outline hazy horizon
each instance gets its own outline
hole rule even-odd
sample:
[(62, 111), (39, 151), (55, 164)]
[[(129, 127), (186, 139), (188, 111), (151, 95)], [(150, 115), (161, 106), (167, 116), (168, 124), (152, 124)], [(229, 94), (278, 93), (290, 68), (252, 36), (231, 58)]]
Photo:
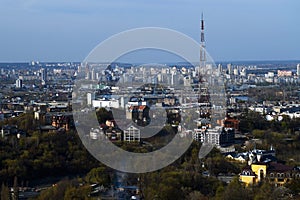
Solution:
[(124, 1), (118, 0), (111, 1), (95, 0), (86, 1), (80, 0), (71, 2), (66, 0), (56, 1), (19, 0), (15, 1), (2, 0), (0, 11), (1, 18), (0, 22), (1, 30), (0, 62), (27, 62), (31, 60), (50, 61), (82, 61), (96, 45), (113, 35), (129, 29), (141, 27), (161, 27), (175, 30), (183, 33), (199, 42), (200, 34), (200, 18), (203, 11), (205, 22), (205, 34), (207, 50), (214, 60), (228, 61), (235, 60), (300, 60), (300, 55), (298, 51), (298, 44), (300, 32), (300, 23), (298, 15), (299, 1), (293, 0), (281, 0), (275, 1), (269, 0), (261, 1), (257, 0), (249, 1), (229, 0), (225, 2), (218, 0), (212, 1), (206, 0), (198, 1), (194, 0), (182, 1), (177, 0), (173, 1), (167, 0), (161, 1), (155, 0), (150, 2), (143, 0)]

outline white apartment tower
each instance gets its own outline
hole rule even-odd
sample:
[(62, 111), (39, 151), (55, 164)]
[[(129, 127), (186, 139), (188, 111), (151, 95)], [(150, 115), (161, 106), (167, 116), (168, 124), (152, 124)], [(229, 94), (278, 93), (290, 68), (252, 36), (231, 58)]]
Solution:
[(23, 83), (21, 79), (17, 79), (16, 82), (16, 88), (22, 88), (23, 87)]

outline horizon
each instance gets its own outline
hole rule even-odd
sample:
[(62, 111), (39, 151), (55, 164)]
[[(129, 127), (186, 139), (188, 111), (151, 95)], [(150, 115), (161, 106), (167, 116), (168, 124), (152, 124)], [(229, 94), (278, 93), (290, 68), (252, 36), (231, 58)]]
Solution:
[[(279, 63), (299, 63), (300, 65), (300, 59), (294, 60), (277, 60), (273, 59), (275, 60), (224, 60), (214, 61), (214, 63), (222, 64), (222, 63), (226, 64), (227, 63), (233, 64), (242, 63), (247, 64), (255, 62), (260, 63), (274, 62)], [(32, 60), (28, 61), (19, 61), (15, 62), (11, 61), (11, 62), (0, 61), (0, 64), (30, 64), (31, 62), (40, 63), (38, 64), (63, 63), (83, 63), (83, 61), (45, 61), (35, 60)], [(177, 61), (179, 62), (169, 61), (158, 63), (148, 63), (138, 62), (120, 61), (122, 62), (117, 61), (115, 62), (111, 62), (111, 63), (130, 64), (134, 65), (141, 64), (174, 64), (187, 63), (189, 62), (185, 62)], [(110, 62), (94, 62), (97, 63), (101, 63), (106, 64)], [(192, 62), (194, 63), (198, 63), (197, 60), (196, 62)]]

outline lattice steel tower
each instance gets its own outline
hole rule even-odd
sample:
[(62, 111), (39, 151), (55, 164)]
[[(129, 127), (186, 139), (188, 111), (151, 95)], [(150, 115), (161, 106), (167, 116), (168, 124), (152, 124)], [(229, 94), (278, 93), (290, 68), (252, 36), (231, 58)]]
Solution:
[(205, 68), (206, 60), (205, 42), (204, 31), (204, 21), (203, 14), (202, 12), (201, 19), (201, 36), (200, 43), (201, 41), (200, 46), (201, 46), (200, 51), (200, 64), (199, 66), (201, 71), (201, 67), (202, 69)]
[(206, 64), (207, 60), (206, 55), (204, 31), (204, 21), (203, 14), (202, 12), (201, 21), (201, 26), (200, 45), (200, 60), (198, 73), (199, 83), (199, 88), (198, 92), (199, 92), (198, 96), (199, 110), (199, 115), (200, 119), (207, 119), (206, 122), (210, 117), (210, 101), (208, 87), (208, 77), (206, 76), (207, 72), (207, 68)]

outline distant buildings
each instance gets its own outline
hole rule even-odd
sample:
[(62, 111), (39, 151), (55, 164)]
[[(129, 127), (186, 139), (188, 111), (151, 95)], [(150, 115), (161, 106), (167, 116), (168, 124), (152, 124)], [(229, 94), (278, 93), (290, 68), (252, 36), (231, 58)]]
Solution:
[(90, 105), (88, 106), (92, 105), (93, 101), (95, 97), (95, 94), (93, 93), (87, 93), (87, 105)]
[(102, 129), (98, 128), (91, 128), (90, 133), (90, 139), (95, 140), (97, 140), (104, 134)]
[[(277, 161), (276, 156), (276, 152), (271, 146), (270, 150), (263, 150), (257, 149), (251, 150), (247, 152), (238, 153), (232, 152), (227, 154), (226, 157), (227, 158), (231, 160), (237, 161), (243, 163), (247, 163), (248, 161), (248, 165), (251, 165), (251, 163), (256, 162), (258, 158), (262, 160), (262, 156), (265, 162), (268, 161), (268, 162), (272, 161), (273, 162)], [(255, 155), (259, 155), (258, 157)]]
[(278, 70), (277, 73), (278, 77), (291, 77), (292, 75), (292, 71), (286, 70)]
[(13, 135), (19, 139), (26, 136), (26, 132), (22, 130), (19, 130), (17, 126), (15, 125), (4, 125), (1, 129), (0, 134), (2, 138), (5, 137), (12, 135)]
[(105, 130), (105, 134), (108, 139), (112, 141), (121, 141), (122, 139), (122, 130), (121, 130), (117, 128), (110, 127), (110, 128)]
[(105, 138), (110, 140), (111, 141), (122, 141), (122, 131), (116, 127), (114, 127), (114, 122), (108, 120), (106, 123), (106, 124), (105, 128), (91, 128), (89, 134), (90, 139), (93, 140), (105, 139)]
[(259, 113), (264, 116), (265, 116), (268, 121), (277, 120), (281, 121), (278, 119), (283, 117), (281, 116), (287, 116), (292, 119), (299, 118), (300, 118), (300, 104), (296, 102), (287, 102), (289, 103), (281, 102), (269, 102), (269, 104), (257, 104), (249, 106), (248, 109)]
[(240, 130), (239, 129), (239, 120), (234, 118), (230, 118), (228, 117), (224, 120), (223, 125), (225, 128), (232, 128), (236, 131)]
[(72, 113), (61, 113), (57, 114), (51, 114), (51, 124), (52, 126), (58, 128), (56, 129), (62, 128), (66, 131), (69, 131), (70, 129), (70, 127), (73, 122), (73, 117)]
[(131, 106), (127, 109), (126, 114), (126, 118), (129, 119), (133, 120), (136, 123), (140, 125), (146, 124), (148, 123), (150, 119), (149, 114), (150, 108), (148, 106), (144, 105), (141, 105), (137, 106)]
[(104, 128), (91, 128), (90, 133), (89, 131), (89, 136), (91, 140), (95, 140), (102, 139), (106, 138), (112, 141), (116, 141), (135, 142), (140, 142), (141, 140), (141, 134), (140, 129), (136, 128), (135, 126), (131, 125), (123, 131), (121, 130), (117, 127), (112, 126), (111, 122), (109, 122), (105, 123), (111, 126), (107, 126)]
[[(118, 99), (110, 99), (102, 98), (104, 99), (100, 99), (92, 100), (92, 106), (95, 108), (118, 108), (120, 107), (120, 103)], [(92, 98), (88, 93), (88, 100)], [(87, 102), (90, 103), (90, 101)]]
[(234, 71), (233, 68), (232, 64), (230, 63), (228, 64), (227, 65), (227, 73), (230, 75), (232, 75)]
[(199, 129), (195, 129), (194, 132), (193, 137), (194, 139), (203, 143), (207, 143), (216, 145), (217, 147), (226, 146), (234, 144), (234, 139), (235, 133), (233, 128), (224, 128), (226, 127), (216, 126), (218, 127), (210, 128), (204, 127)]

